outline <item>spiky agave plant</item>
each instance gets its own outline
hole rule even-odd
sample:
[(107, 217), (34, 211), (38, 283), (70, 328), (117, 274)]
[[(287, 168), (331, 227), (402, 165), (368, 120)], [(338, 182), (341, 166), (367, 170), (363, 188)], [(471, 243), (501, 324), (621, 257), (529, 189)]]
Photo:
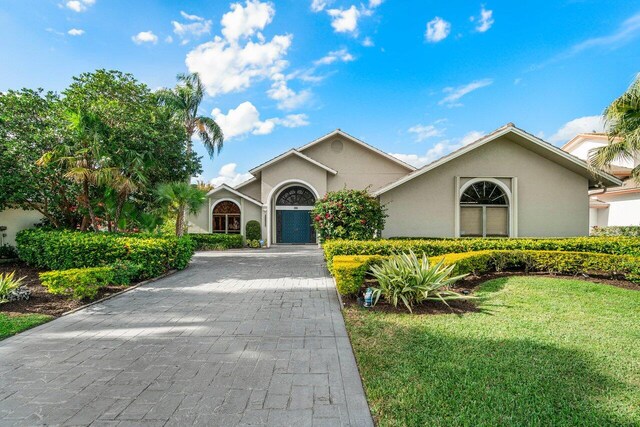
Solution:
[(374, 304), (382, 297), (396, 308), (401, 301), (411, 313), (415, 305), (428, 300), (440, 301), (448, 305), (448, 300), (467, 299), (471, 297), (449, 290), (449, 286), (466, 275), (451, 276), (456, 265), (444, 265), (444, 258), (436, 264), (431, 264), (425, 253), (420, 259), (414, 252), (409, 252), (392, 256), (378, 264), (370, 267), (370, 271), (378, 282), (378, 287), (372, 287), (373, 292)]
[(23, 281), (25, 277), (15, 279), (15, 271), (10, 273), (0, 274), (0, 303), (8, 302), (8, 298), (12, 291), (16, 290), (21, 286)]

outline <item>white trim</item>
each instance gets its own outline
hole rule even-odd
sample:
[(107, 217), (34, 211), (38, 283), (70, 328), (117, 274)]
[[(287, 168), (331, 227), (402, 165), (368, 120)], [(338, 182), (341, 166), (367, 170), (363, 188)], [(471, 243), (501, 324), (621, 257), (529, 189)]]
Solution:
[[(480, 138), (474, 142), (451, 153), (392, 183), (374, 192), (373, 195), (378, 196), (446, 163), (467, 153), (509, 133), (513, 133), (533, 143), (554, 153), (584, 169), (591, 175), (592, 171), (586, 162), (548, 143), (513, 126), (508, 125)], [(621, 185), (621, 181), (613, 176), (602, 171), (595, 171), (596, 174), (616, 185)]]
[(293, 184), (300, 184), (305, 186), (313, 192), (317, 200), (321, 197), (318, 192), (312, 185), (305, 181), (297, 179), (290, 179), (281, 182), (274, 186), (269, 193), (267, 200), (267, 247), (270, 247), (272, 243), (272, 221), (274, 202), (273, 204), (274, 195), (277, 191), (279, 195), (279, 193), (289, 186)]
[(291, 155), (295, 155), (321, 168), (334, 175), (338, 173), (337, 171), (307, 156), (299, 152), (295, 149), (291, 149), (286, 152), (254, 168), (249, 171), (250, 173), (254, 174), (267, 167)]
[(228, 191), (235, 195), (236, 195), (245, 199), (261, 207), (262, 203), (234, 189), (226, 184), (222, 184), (222, 185), (212, 190), (207, 193), (207, 197), (208, 197), (223, 189)]
[[(210, 218), (211, 218), (209, 230), (212, 235), (214, 232), (212, 228), (213, 211), (218, 204), (222, 202), (227, 201), (231, 202), (237, 205), (240, 211), (240, 235), (244, 236), (243, 229), (244, 208), (243, 204), (243, 200), (240, 200), (240, 204), (239, 202), (233, 199), (229, 198), (224, 198), (218, 199), (210, 207)], [(237, 234), (235, 233), (228, 233), (228, 224), (227, 229), (224, 234)], [(220, 232), (215, 234), (221, 234)]]
[[(514, 204), (512, 191), (507, 185), (498, 179), (489, 177), (477, 177), (470, 179), (460, 186), (456, 196), (456, 209), (457, 213), (456, 218), (456, 224), (455, 237), (460, 238), (460, 219), (461, 215), (460, 212), (463, 207), (461, 206), (460, 201), (461, 196), (467, 188), (476, 183), (485, 181), (493, 183), (499, 186), (504, 192), (508, 200), (508, 237), (516, 237), (518, 232), (514, 229), (514, 225), (513, 216), (513, 206)], [(486, 231), (486, 205), (479, 205), (483, 207), (483, 235)], [(460, 177), (456, 177), (457, 184), (459, 185)], [(498, 207), (502, 207), (505, 205), (501, 205)]]
[(339, 135), (390, 160), (402, 166), (411, 171), (415, 171), (416, 168), (389, 154), (382, 151), (375, 147), (368, 144), (363, 141), (356, 138), (339, 129), (337, 129), (297, 149), (299, 151), (303, 151), (325, 140), (334, 136)]
[(308, 211), (312, 210), (315, 206), (278, 206), (276, 203), (275, 208), (277, 210), (295, 210)]
[(258, 179), (254, 176), (239, 184), (234, 187), (233, 188), (237, 190), (238, 189), (257, 180)]

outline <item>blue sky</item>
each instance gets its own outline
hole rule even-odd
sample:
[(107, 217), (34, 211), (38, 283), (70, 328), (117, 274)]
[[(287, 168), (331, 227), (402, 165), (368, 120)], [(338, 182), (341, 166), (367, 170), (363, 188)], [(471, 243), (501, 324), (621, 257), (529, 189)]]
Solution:
[(153, 88), (174, 85), (177, 72), (199, 71), (210, 93), (202, 106), (202, 114), (211, 114), (219, 121), (228, 137), (222, 154), (213, 160), (204, 157), (202, 179), (235, 184), (248, 177), (245, 171), (292, 147), (300, 146), (334, 129), (339, 128), (411, 163), (422, 165), (510, 121), (558, 146), (577, 132), (601, 129), (598, 116), (607, 104), (626, 89), (640, 68), (640, 3), (632, 1), (463, 1), (337, 0), (229, 1), (21, 0), (0, 0), (0, 90), (24, 87), (63, 90), (75, 74), (100, 68), (128, 71)]

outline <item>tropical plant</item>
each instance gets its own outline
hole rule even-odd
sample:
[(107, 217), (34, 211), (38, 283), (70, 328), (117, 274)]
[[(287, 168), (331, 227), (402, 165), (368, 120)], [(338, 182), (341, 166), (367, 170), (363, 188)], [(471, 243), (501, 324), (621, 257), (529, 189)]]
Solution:
[(196, 214), (205, 202), (206, 196), (205, 192), (190, 184), (183, 182), (170, 182), (172, 183), (161, 184), (156, 191), (160, 202), (169, 215), (175, 216), (176, 220), (175, 232), (178, 237), (183, 236), (185, 227), (185, 213)]
[(448, 286), (467, 275), (451, 276), (456, 264), (444, 266), (444, 259), (432, 266), (424, 253), (420, 260), (413, 251), (395, 255), (369, 268), (371, 272), (378, 282), (378, 286), (372, 287), (375, 306), (381, 296), (396, 308), (401, 301), (411, 313), (414, 305), (430, 300), (441, 301), (448, 305), (447, 300), (466, 299), (470, 297), (449, 290)]
[(186, 132), (187, 138), (185, 142), (186, 154), (190, 156), (192, 149), (192, 137), (196, 133), (202, 142), (211, 158), (222, 149), (224, 140), (223, 132), (213, 118), (207, 116), (199, 115), (198, 110), (204, 96), (204, 86), (197, 72), (190, 74), (181, 74), (177, 75), (178, 83), (174, 89), (162, 89), (157, 92), (157, 96), (161, 103), (169, 108), (184, 127)]
[(314, 227), (322, 242), (332, 239), (364, 240), (372, 238), (383, 229), (386, 216), (384, 208), (377, 199), (369, 194), (367, 190), (344, 189), (339, 191), (330, 192), (316, 202), (311, 214), (312, 214)]
[(15, 279), (15, 272), (0, 274), (0, 304), (8, 301), (11, 293), (17, 290), (21, 286), (23, 281), (25, 277)]
[(251, 220), (246, 223), (245, 230), (246, 237), (247, 241), (253, 240), (257, 240), (257, 241), (261, 240), (262, 235), (261, 232), (261, 227), (259, 222), (255, 220)]
[[(604, 112), (605, 121), (608, 127), (609, 144), (592, 150), (588, 153), (590, 162), (595, 168), (606, 169), (616, 160), (631, 160), (640, 158), (640, 73), (635, 80), (625, 92), (608, 106)], [(640, 163), (632, 169), (631, 176), (640, 183)]]

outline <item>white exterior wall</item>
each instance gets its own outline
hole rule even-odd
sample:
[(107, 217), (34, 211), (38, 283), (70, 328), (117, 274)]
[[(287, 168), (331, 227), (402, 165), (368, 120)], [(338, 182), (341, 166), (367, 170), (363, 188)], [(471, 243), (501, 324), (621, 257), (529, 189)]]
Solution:
[(4, 226), (8, 229), (2, 232), (3, 242), (10, 245), (15, 246), (15, 237), (18, 232), (24, 229), (32, 227), (39, 222), (43, 217), (39, 212), (30, 210), (28, 211), (20, 209), (7, 209), (0, 212), (0, 226)]

